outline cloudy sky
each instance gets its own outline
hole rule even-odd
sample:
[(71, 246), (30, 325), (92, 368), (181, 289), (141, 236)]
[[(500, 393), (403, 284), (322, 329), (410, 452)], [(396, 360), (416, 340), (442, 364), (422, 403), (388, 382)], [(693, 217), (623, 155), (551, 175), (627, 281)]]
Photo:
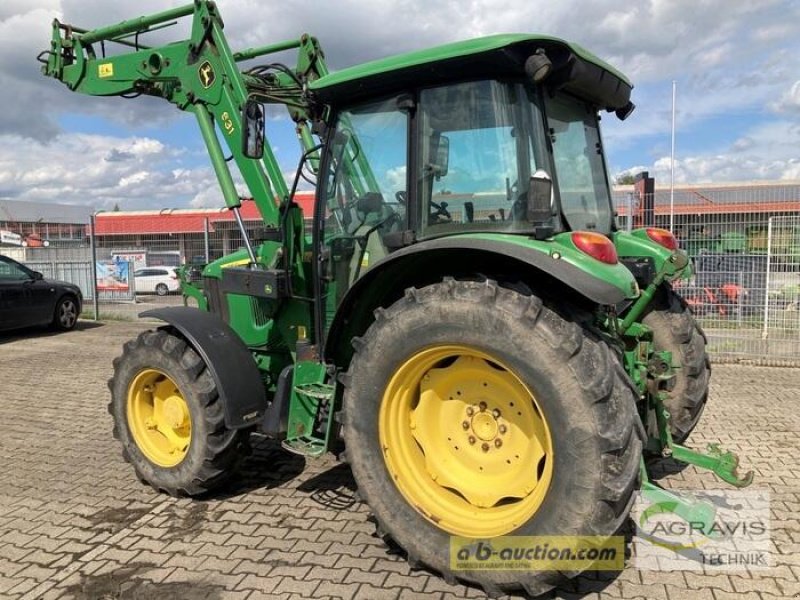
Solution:
[[(669, 182), (670, 152), (671, 81), (678, 82), (676, 181), (689, 183), (800, 178), (800, 0), (595, 0), (591, 2), (527, 0), (438, 0), (339, 0), (335, 2), (218, 0), (233, 49), (294, 38), (307, 31), (320, 38), (332, 69), (404, 51), (497, 32), (542, 32), (578, 42), (621, 69), (633, 80), (636, 111), (624, 124), (609, 115), (603, 121), (611, 175), (647, 169), (662, 183)], [(186, 2), (167, 0), (138, 0), (134, 3), (99, 0), (1, 0), (0, 13), (0, 198), (85, 204), (101, 209), (119, 204), (122, 209), (222, 205), (194, 120), (162, 101), (147, 99), (93, 98), (71, 93), (60, 82), (42, 77), (34, 57), (49, 44), (52, 18), (91, 29)], [(298, 153), (290, 124), (270, 119), (267, 129), (284, 172), (293, 172)]]

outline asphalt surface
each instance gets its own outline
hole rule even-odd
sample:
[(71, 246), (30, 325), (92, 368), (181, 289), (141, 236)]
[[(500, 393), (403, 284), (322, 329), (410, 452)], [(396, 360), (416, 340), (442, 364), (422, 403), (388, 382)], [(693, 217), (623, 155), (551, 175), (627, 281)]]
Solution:
[[(401, 556), (390, 553), (373, 531), (367, 508), (358, 502), (349, 468), (329, 457), (311, 461), (288, 453), (260, 438), (238, 477), (224, 490), (205, 500), (173, 499), (142, 485), (121, 457), (106, 409), (112, 358), (120, 352), (121, 344), (149, 325), (135, 322), (81, 323), (75, 331), (58, 335), (39, 330), (0, 337), (0, 598), (190, 598), (233, 599), (282, 598), (441, 599), (486, 597), (481, 590), (446, 583), (434, 573), (411, 570)], [(728, 598), (765, 600), (800, 596), (800, 469), (798, 465), (800, 422), (800, 370), (720, 364), (714, 368), (711, 401), (692, 442), (696, 448), (716, 440), (741, 455), (743, 469), (755, 470), (755, 486), (771, 491), (773, 568), (722, 574), (641, 571), (629, 566), (620, 574), (578, 577), (571, 588), (557, 591), (557, 598), (624, 598), (723, 600)], [(666, 461), (659, 468), (659, 482), (666, 487), (686, 489), (720, 488), (712, 475)]]

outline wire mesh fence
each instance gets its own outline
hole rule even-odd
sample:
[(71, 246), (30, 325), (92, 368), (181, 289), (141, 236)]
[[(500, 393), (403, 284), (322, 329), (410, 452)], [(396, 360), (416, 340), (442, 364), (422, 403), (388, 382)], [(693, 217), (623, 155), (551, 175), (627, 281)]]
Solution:
[[(706, 332), (714, 360), (745, 360), (773, 364), (800, 363), (800, 183), (781, 182), (769, 184), (681, 187), (671, 191), (658, 189), (646, 194), (634, 186), (618, 186), (612, 194), (620, 228), (650, 226), (671, 227), (694, 264), (694, 276), (676, 284)], [(149, 308), (183, 304), (175, 268), (188, 264), (197, 275), (205, 264), (242, 247), (243, 240), (230, 211), (223, 209), (179, 210), (103, 213), (94, 216), (95, 226), (86, 228), (84, 243), (53, 243), (49, 248), (25, 248), (13, 256), (49, 277), (78, 283), (87, 299), (84, 317), (133, 319)], [(242, 217), (252, 242), (269, 236), (252, 201), (243, 202)], [(303, 198), (305, 215), (311, 216), (311, 194)]]
[[(179, 305), (183, 303), (177, 269), (188, 265), (190, 273), (198, 274), (207, 263), (244, 246), (243, 237), (230, 211), (223, 209), (169, 209), (171, 210), (97, 214), (93, 219), (94, 227), (89, 227), (96, 263), (99, 298), (98, 313), (101, 317), (132, 318), (144, 311), (157, 307)], [(252, 201), (244, 201), (242, 209), (243, 221), (249, 237), (253, 241), (264, 238), (264, 226)]]
[(669, 190), (656, 190), (651, 194), (643, 194), (633, 186), (615, 190), (614, 200), (621, 228), (652, 226), (669, 228), (670, 222), (681, 246), (691, 257), (694, 268), (693, 277), (676, 285), (704, 328), (712, 355), (717, 360), (746, 360), (769, 364), (800, 363), (800, 207), (800, 183), (782, 183), (678, 188), (671, 195)]

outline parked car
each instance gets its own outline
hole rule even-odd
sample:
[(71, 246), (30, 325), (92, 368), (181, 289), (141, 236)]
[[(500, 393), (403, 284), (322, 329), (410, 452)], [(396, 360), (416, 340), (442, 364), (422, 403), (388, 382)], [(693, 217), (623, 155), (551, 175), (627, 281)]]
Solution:
[(0, 255), (0, 331), (32, 326), (48, 325), (60, 330), (70, 330), (75, 326), (82, 307), (83, 298), (79, 287), (73, 284), (44, 278), (41, 272), (35, 271), (8, 257)]
[(147, 267), (139, 269), (134, 272), (134, 278), (137, 293), (154, 293), (160, 296), (164, 296), (169, 293), (178, 292), (180, 289), (180, 282), (175, 267), (160, 266), (158, 267)]

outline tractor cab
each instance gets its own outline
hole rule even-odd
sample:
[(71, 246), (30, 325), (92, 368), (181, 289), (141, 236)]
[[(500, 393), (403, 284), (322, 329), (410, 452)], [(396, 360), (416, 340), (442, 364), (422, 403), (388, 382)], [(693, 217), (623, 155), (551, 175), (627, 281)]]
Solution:
[(552, 38), (521, 35), (499, 35), (376, 61), (322, 77), (310, 85), (317, 99), (334, 109), (318, 189), (317, 229), (339, 297), (374, 264), (396, 250), (424, 240), (463, 234), (516, 234), (544, 241), (560, 232), (581, 230), (611, 235), (614, 225), (607, 173), (599, 127), (598, 110), (615, 111), (622, 119), (631, 113), (630, 83), (617, 71), (579, 47)]

